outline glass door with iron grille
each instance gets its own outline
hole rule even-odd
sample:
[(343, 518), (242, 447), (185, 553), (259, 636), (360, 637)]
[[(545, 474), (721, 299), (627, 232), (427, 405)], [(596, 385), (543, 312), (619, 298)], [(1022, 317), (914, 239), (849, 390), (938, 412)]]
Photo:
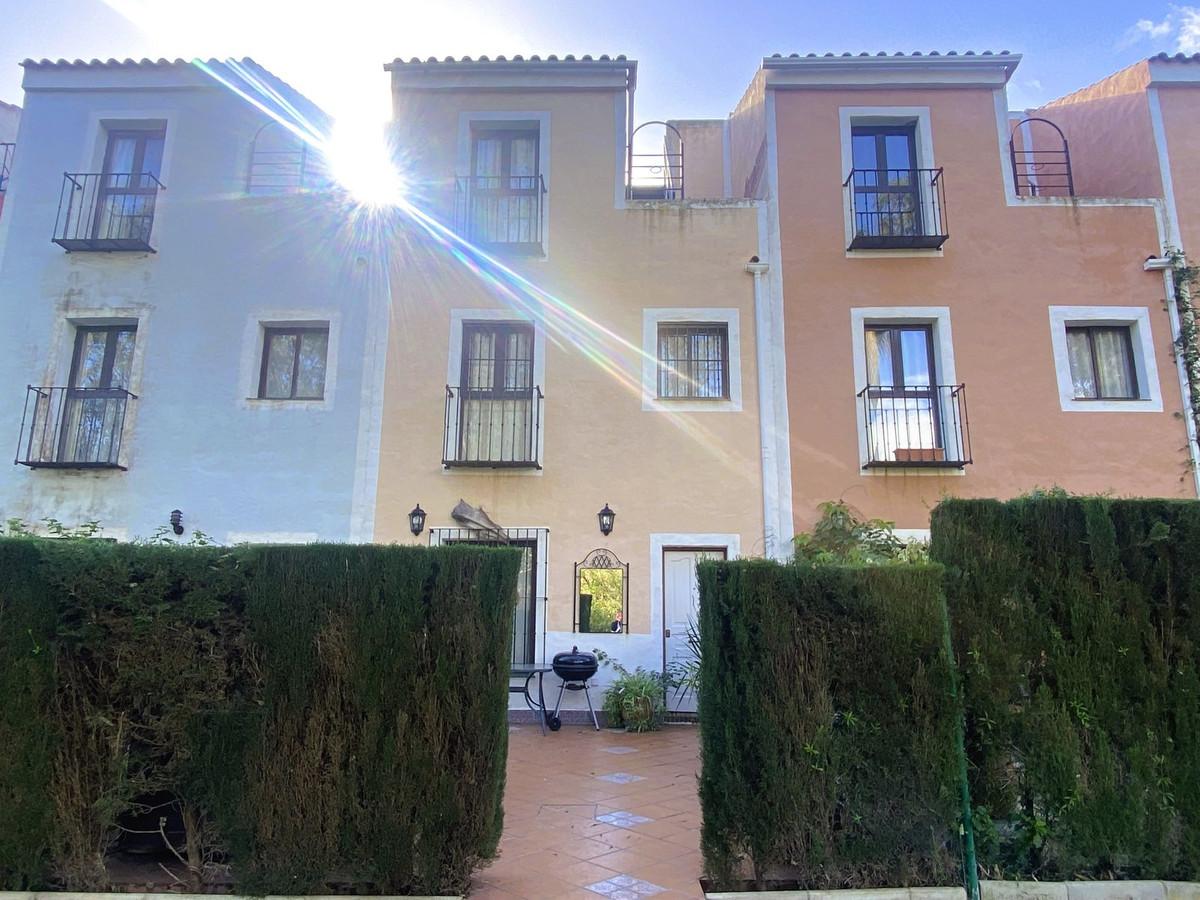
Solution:
[(94, 238), (106, 240), (133, 240), (148, 243), (161, 172), (165, 134), (162, 130), (112, 130), (108, 136), (94, 226)]
[(923, 452), (933, 460), (943, 447), (937, 391), (931, 325), (878, 325), (867, 327), (865, 334), (867, 373), (867, 412), (871, 459), (916, 462)]
[(130, 387), (136, 330), (132, 325), (78, 327), (69, 382), (63, 404), (57, 462), (96, 465), (115, 465)]
[(473, 242), (486, 245), (514, 245), (541, 246), (540, 223), (541, 181), (539, 174), (539, 136), (537, 130), (521, 130), (483, 130), (475, 134), (472, 150), (472, 184), (470, 204), (470, 238)]
[(915, 124), (854, 126), (852, 130), (852, 164), (854, 172), (854, 217), (856, 234), (871, 237), (907, 237), (923, 235), (920, 188), (918, 182)]
[(464, 325), (461, 385), (458, 431), (458, 459), (463, 462), (509, 464), (530, 463), (536, 459), (534, 424), (535, 387), (533, 383), (534, 355), (534, 337), (532, 324), (497, 321), (497, 323), (468, 323)]

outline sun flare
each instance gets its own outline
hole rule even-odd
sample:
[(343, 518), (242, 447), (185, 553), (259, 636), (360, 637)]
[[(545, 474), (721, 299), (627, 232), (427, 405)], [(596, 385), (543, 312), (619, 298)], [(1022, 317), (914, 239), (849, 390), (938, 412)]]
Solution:
[(325, 148), (332, 177), (357, 202), (368, 207), (387, 207), (399, 205), (406, 197), (406, 184), (393, 159), (388, 147), (385, 128), (377, 122), (337, 122)]

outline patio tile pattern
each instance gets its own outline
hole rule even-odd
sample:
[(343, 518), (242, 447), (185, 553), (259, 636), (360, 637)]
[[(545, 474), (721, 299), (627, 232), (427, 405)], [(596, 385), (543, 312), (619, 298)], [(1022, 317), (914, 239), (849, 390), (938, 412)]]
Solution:
[[(699, 768), (697, 728), (676, 724), (648, 734), (596, 731), (590, 727), (564, 725), (561, 731), (542, 736), (536, 727), (510, 733), (504, 828), (498, 859), (475, 874), (470, 897), (496, 900), (568, 898), (630, 900), (653, 896), (657, 900), (703, 897), (699, 884), (702, 866), (699, 848), (700, 810), (696, 791)], [(612, 748), (620, 747), (624, 772), (612, 773)], [(600, 778), (606, 775), (634, 776), (617, 780)]]
[(624, 828), (631, 828), (637, 825), (643, 824), (647, 824), (655, 820), (645, 816), (641, 816), (625, 810), (619, 810), (613, 812), (600, 814), (595, 817), (597, 821), (618, 826)]

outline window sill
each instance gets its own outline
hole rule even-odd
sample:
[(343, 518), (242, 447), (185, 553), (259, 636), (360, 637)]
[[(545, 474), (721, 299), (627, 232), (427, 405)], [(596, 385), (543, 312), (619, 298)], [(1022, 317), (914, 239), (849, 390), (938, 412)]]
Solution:
[(318, 399), (275, 399), (255, 397), (247, 397), (244, 401), (246, 408), (270, 409), (279, 410), (296, 410), (301, 409), (319, 411), (324, 411), (332, 408), (332, 401), (329, 397)]
[(1060, 404), (1063, 411), (1072, 412), (1124, 412), (1161, 413), (1163, 409), (1161, 400), (1148, 398), (1134, 399), (1094, 399), (1062, 398)]
[(643, 395), (642, 411), (671, 413), (680, 412), (692, 413), (715, 412), (742, 412), (742, 406), (740, 402), (729, 399), (718, 400), (692, 399), (665, 399)]

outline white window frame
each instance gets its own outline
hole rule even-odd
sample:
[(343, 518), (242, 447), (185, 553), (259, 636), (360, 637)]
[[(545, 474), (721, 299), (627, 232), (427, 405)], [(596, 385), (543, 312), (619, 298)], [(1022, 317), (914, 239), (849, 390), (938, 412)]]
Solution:
[[(327, 411), (333, 408), (336, 394), (341, 323), (341, 314), (333, 310), (266, 310), (251, 314), (243, 331), (241, 358), (238, 381), (238, 396), (240, 408), (251, 409)], [(329, 328), (323, 398), (319, 400), (306, 399), (276, 399), (259, 397), (262, 359), (266, 328), (323, 327)]]
[(894, 476), (898, 474), (921, 476), (964, 476), (965, 469), (952, 467), (916, 468), (864, 467), (869, 460), (866, 415), (857, 395), (867, 387), (867, 375), (865, 341), (865, 328), (875, 325), (931, 325), (935, 371), (934, 384), (959, 384), (955, 364), (950, 313), (949, 307), (859, 307), (851, 309), (852, 357), (854, 372), (854, 398), (858, 438), (860, 474), (864, 476)]
[[(533, 384), (546, 392), (545, 373), (546, 349), (545, 332), (542, 326), (529, 315), (510, 310), (457, 308), (450, 311), (450, 338), (445, 384), (457, 386), (462, 376), (463, 332), (465, 324), (476, 322), (512, 322), (532, 325), (534, 334), (534, 347)], [(544, 468), (507, 468), (493, 469), (485, 467), (442, 467), (444, 475), (539, 477), (543, 475)], [(544, 447), (546, 427), (546, 405), (543, 399), (537, 438), (536, 459), (544, 461)], [(448, 446), (457, 446), (458, 434), (457, 416), (449, 425)]]
[(550, 254), (550, 223), (552, 196), (550, 189), (551, 164), (550, 141), (551, 115), (549, 111), (515, 110), (484, 110), (480, 111), (462, 111), (459, 115), (455, 175), (468, 176), (472, 174), (472, 156), (475, 124), (504, 122), (537, 124), (539, 141), (538, 152), (538, 169), (546, 189), (540, 206), (542, 256), (531, 255), (523, 258), (535, 261), (548, 259)]
[[(853, 168), (852, 129), (856, 126), (906, 124), (915, 121), (916, 169), (936, 169), (933, 147), (930, 108), (926, 106), (858, 106), (852, 107), (839, 107), (841, 174), (839, 185), (844, 184)], [(932, 249), (859, 250), (844, 252), (847, 258), (941, 257), (943, 249)], [(853, 203), (850, 192), (842, 187), (845, 236), (844, 247), (848, 247), (854, 237)], [(923, 204), (924, 221), (932, 221), (937, 213), (928, 197)]]
[[(689, 307), (643, 308), (642, 363), (642, 411), (663, 412), (739, 412), (743, 409), (740, 319), (740, 310), (735, 308)], [(659, 324), (688, 323), (704, 325), (726, 325), (728, 338), (727, 345), (729, 380), (729, 398), (721, 400), (663, 399), (658, 398), (658, 332)]]
[[(1049, 306), (1049, 315), (1054, 363), (1061, 410), (1071, 412), (1163, 412), (1163, 404), (1151, 326), (1149, 307), (1079, 306)], [(1087, 326), (1116, 326), (1129, 328), (1139, 395), (1139, 399), (1123, 400), (1083, 400), (1075, 398), (1067, 345), (1066, 328), (1074, 325)]]

